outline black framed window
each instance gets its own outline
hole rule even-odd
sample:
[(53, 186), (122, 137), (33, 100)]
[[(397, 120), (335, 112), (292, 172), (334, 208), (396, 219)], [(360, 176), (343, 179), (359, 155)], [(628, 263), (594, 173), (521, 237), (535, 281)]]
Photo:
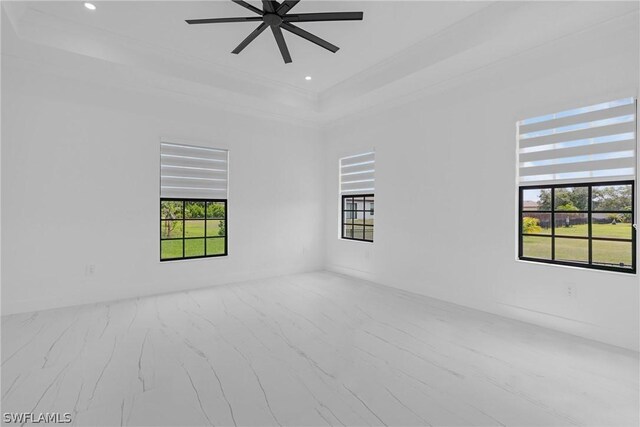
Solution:
[(223, 256), (227, 256), (227, 232), (228, 228), (227, 211), (227, 199), (189, 199), (161, 198), (160, 205), (160, 257), (161, 261)]
[(373, 242), (374, 228), (374, 194), (362, 194), (358, 195), (342, 195), (342, 216), (341, 235), (343, 239)]
[(597, 269), (632, 273), (636, 273), (636, 243), (637, 237), (635, 219), (634, 181), (619, 181), (569, 185), (521, 186), (519, 192), (519, 259)]

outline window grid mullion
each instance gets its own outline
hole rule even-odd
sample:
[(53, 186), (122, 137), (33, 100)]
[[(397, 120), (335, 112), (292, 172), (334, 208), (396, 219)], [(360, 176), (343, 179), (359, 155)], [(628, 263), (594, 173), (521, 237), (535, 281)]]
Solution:
[(185, 207), (186, 201), (182, 200), (182, 223), (183, 221), (182, 234), (183, 239), (182, 242), (182, 258), (186, 258), (185, 245), (185, 236), (186, 230), (185, 211)]
[(591, 221), (593, 209), (593, 186), (590, 185), (587, 191), (588, 196), (587, 203), (587, 209), (590, 211), (587, 215), (587, 220), (589, 225), (588, 229), (589, 239), (589, 265), (593, 266), (593, 227)]
[(552, 188), (551, 191), (551, 259), (556, 261), (555, 250), (555, 226), (556, 228), (555, 219), (555, 188)]

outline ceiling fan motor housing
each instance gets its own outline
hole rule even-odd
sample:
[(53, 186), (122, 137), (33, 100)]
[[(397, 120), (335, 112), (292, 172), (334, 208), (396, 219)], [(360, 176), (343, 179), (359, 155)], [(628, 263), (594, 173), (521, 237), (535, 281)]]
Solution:
[(279, 26), (281, 25), (283, 21), (282, 17), (275, 13), (266, 13), (263, 17), (263, 21), (267, 24), (271, 26)]

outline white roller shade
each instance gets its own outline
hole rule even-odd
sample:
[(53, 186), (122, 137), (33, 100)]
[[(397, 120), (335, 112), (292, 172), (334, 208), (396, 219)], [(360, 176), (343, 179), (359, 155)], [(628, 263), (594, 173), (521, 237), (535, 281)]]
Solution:
[(166, 142), (161, 142), (161, 198), (227, 199), (228, 191), (228, 151), (224, 150)]
[(373, 193), (375, 190), (375, 152), (369, 152), (346, 157), (340, 159), (340, 194), (352, 194)]
[(572, 183), (635, 179), (636, 169), (637, 141), (636, 122), (637, 124), (636, 101), (633, 97), (618, 100), (524, 120), (518, 122), (518, 141), (519, 181), (521, 185), (538, 185)]

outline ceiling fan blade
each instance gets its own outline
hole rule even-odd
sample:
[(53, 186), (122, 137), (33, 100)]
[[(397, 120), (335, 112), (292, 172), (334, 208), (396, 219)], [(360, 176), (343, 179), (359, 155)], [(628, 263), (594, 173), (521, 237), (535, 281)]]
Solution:
[(308, 22), (331, 21), (363, 20), (363, 12), (332, 12), (328, 13), (314, 13), (292, 14), (283, 16), (283, 21), (288, 22)]
[(262, 21), (262, 17), (256, 17), (244, 17), (222, 18), (199, 19), (195, 19), (185, 20), (189, 24), (205, 24), (222, 23), (245, 22), (258, 21)]
[(295, 6), (301, 0), (285, 0), (280, 6), (277, 10), (277, 13), (281, 16), (285, 14)]
[(239, 5), (260, 15), (263, 15), (264, 12), (261, 10), (246, 2), (242, 0), (231, 0), (235, 3)]
[(285, 63), (291, 63), (292, 61), (291, 57), (282, 32), (279, 26), (271, 26), (272, 31), (277, 43)]
[(232, 51), (232, 53), (237, 54), (238, 54), (250, 43), (269, 26), (269, 25), (263, 22)]
[(330, 51), (334, 53), (340, 49), (336, 46), (304, 30), (289, 23), (284, 23), (284, 21), (281, 25), (281, 29), (282, 28), (307, 40)]
[(273, 0), (262, 0), (264, 11), (268, 13), (275, 13), (277, 9), (278, 9), (280, 5), (277, 1)]

